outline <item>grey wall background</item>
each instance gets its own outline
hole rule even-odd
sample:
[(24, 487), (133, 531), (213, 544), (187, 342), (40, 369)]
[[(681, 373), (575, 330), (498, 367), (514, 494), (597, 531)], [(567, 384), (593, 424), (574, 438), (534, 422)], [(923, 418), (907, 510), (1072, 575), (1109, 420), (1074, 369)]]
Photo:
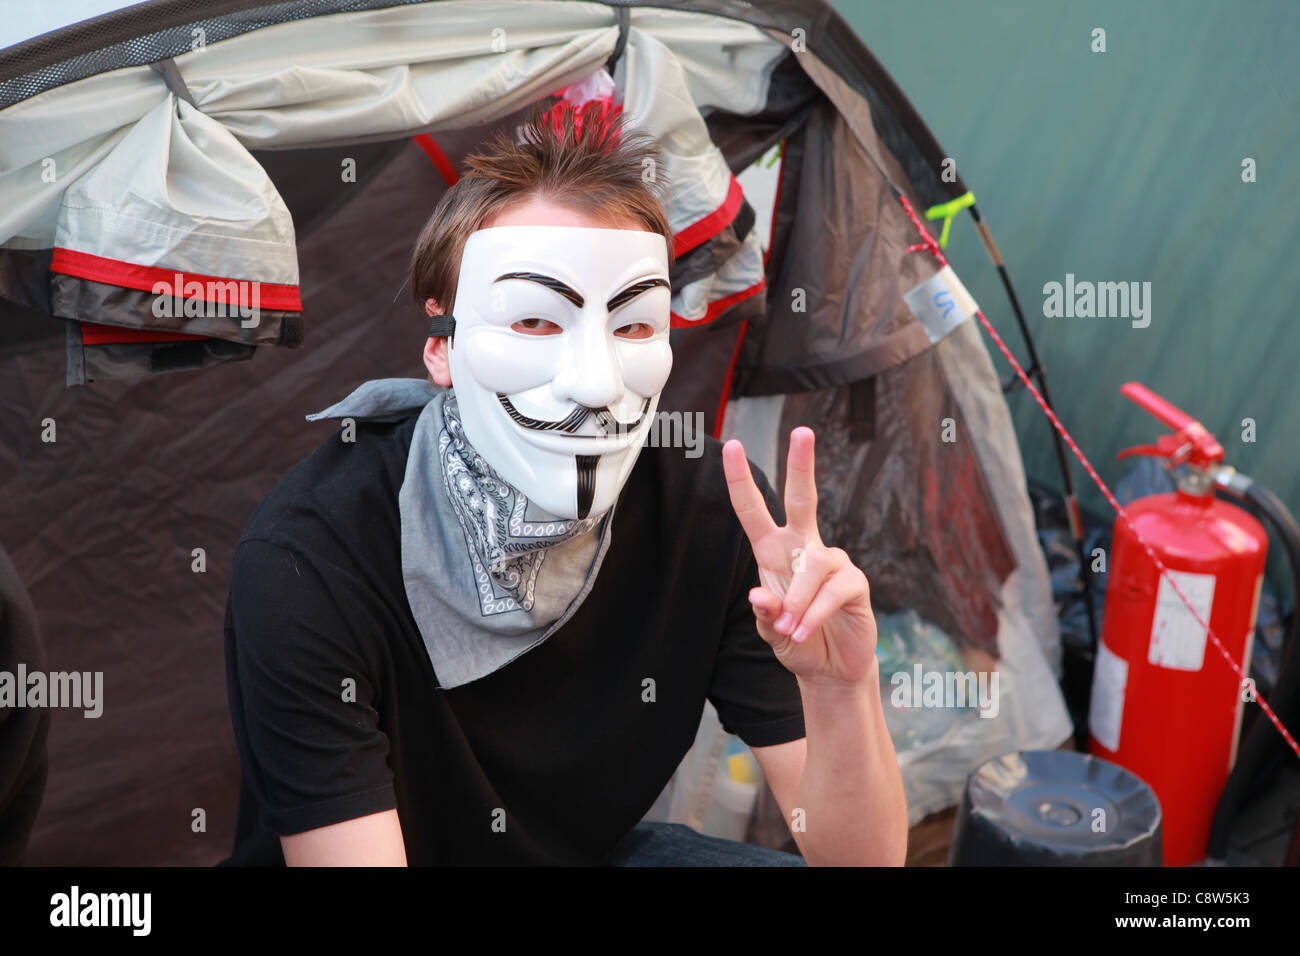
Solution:
[[(1058, 0), (909, 0), (905, 3), (834, 0), (834, 5), (888, 69), (921, 113), (977, 198), (1010, 270), (1045, 365), (1059, 416), (1111, 488), (1130, 466), (1113, 456), (1125, 446), (1152, 441), (1164, 428), (1117, 392), (1123, 381), (1140, 380), (1203, 422), (1225, 446), (1227, 462), (1256, 477), (1300, 513), (1299, 269), (1294, 262), (1300, 227), (1300, 8), (1296, 0), (1161, 0), (1073, 3)], [(1078, 280), (1151, 282), (1150, 327), (1137, 330), (1124, 318), (1044, 318), (1044, 283), (1063, 282), (1068, 272)], [(955, 268), (1020, 361), (1026, 354), (1002, 287), (966, 213), (954, 221), (947, 251)], [(1009, 399), (1030, 477), (1060, 487), (1049, 422), (1022, 388)], [(1112, 510), (1077, 463), (1073, 472), (1085, 506), (1110, 518)], [(1093, 28), (1106, 30), (1106, 53), (1091, 52)], [(1242, 418), (1256, 420), (1256, 443), (1242, 442)], [(1256, 183), (1241, 181), (1244, 157), (1256, 160)], [(1003, 377), (1011, 370), (984, 336)]]

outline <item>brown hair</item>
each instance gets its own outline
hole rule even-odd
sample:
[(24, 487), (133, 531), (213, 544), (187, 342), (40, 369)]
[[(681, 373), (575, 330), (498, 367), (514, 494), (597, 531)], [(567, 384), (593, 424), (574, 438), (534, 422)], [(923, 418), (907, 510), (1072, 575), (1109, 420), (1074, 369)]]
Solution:
[(465, 158), (463, 176), (444, 194), (420, 234), (412, 256), (410, 277), (413, 296), (419, 304), (432, 296), (447, 314), (454, 306), (461, 257), (466, 239), (494, 214), (510, 206), (534, 199), (547, 200), (613, 225), (628, 219), (666, 237), (670, 267), (673, 262), (673, 237), (662, 202), (666, 187), (658, 146), (650, 135), (634, 131), (624, 121), (623, 115), (594, 100), (576, 108), (569, 101), (549, 99), (537, 105), (519, 129), (519, 142), (513, 141), (500, 129), (486, 145)]

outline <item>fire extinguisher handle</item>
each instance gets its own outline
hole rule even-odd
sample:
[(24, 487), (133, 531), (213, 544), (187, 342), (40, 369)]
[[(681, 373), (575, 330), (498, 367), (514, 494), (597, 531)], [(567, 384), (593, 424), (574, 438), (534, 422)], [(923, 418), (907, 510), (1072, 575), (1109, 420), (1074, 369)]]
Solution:
[[(1124, 449), (1116, 454), (1118, 459), (1141, 455), (1162, 458), (1171, 458), (1176, 452), (1176, 448), (1164, 441), (1175, 436), (1162, 436), (1161, 444), (1151, 445), (1139, 445)], [(1166, 464), (1166, 469), (1174, 466), (1175, 462), (1171, 461)]]
[(1121, 393), (1159, 420), (1175, 431), (1179, 431), (1196, 421), (1189, 415), (1138, 382), (1128, 382), (1120, 388)]
[(1173, 430), (1173, 434), (1160, 436), (1155, 446), (1136, 446), (1121, 453), (1119, 458), (1134, 454), (1151, 455), (1168, 459), (1167, 467), (1188, 463), (1204, 469), (1223, 460), (1224, 449), (1201, 423), (1138, 382), (1128, 382), (1121, 387), (1121, 393)]

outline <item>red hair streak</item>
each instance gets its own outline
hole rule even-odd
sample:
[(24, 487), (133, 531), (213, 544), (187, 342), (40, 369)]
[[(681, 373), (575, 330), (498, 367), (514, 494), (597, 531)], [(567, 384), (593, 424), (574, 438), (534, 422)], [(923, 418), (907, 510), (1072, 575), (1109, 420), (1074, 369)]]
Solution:
[(609, 97), (591, 100), (581, 104), (562, 98), (543, 113), (543, 121), (553, 132), (558, 140), (564, 133), (566, 116), (571, 114), (575, 135), (580, 138), (584, 121), (588, 121), (601, 128), (603, 135), (608, 137), (605, 146), (605, 152), (618, 143), (621, 133), (619, 126), (611, 121), (622, 113), (623, 106), (614, 104)]

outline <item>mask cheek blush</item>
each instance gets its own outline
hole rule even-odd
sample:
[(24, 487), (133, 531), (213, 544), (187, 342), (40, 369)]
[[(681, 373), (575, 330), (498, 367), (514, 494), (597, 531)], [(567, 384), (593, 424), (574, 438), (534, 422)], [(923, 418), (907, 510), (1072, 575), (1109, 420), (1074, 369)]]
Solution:
[(463, 343), (457, 341), (456, 346), (465, 347), (464, 356), (471, 374), (479, 387), (489, 391), (510, 395), (549, 383), (554, 377), (562, 357), (559, 336), (538, 336), (525, 340), (509, 330), (490, 327), (481, 327), (473, 330)]
[(643, 397), (650, 397), (660, 392), (668, 380), (672, 365), (672, 353), (669, 341), (665, 338), (638, 342), (625, 342), (619, 344), (619, 355), (623, 381), (626, 388)]

